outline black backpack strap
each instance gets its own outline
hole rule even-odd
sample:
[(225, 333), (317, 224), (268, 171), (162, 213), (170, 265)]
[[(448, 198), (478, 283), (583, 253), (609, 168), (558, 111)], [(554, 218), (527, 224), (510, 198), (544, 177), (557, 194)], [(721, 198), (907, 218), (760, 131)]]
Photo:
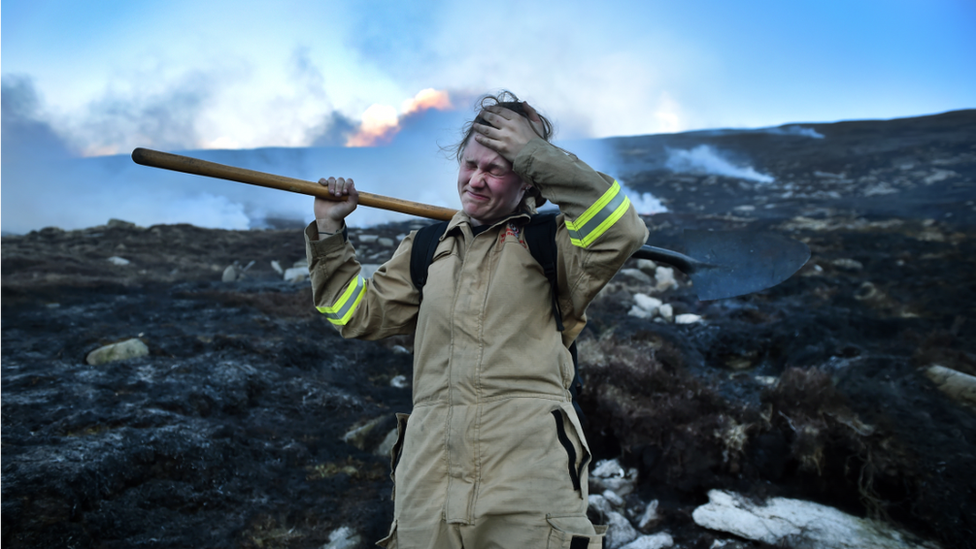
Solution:
[(524, 238), (531, 254), (542, 267), (544, 273), (550, 284), (551, 290), (552, 308), (558, 331), (564, 331), (561, 310), (558, 303), (557, 258), (555, 213), (547, 213), (534, 215), (524, 229)]
[[(534, 215), (524, 229), (524, 238), (531, 254), (542, 267), (545, 275), (550, 284), (551, 292), (552, 311), (556, 322), (557, 328), (560, 332), (564, 330), (561, 310), (558, 301), (557, 256), (556, 236), (557, 224), (555, 220), (557, 213), (548, 213)], [(578, 403), (579, 392), (582, 387), (582, 380), (580, 375), (577, 346), (575, 340), (569, 348), (574, 364), (574, 377), (570, 389), (573, 405), (582, 423), (586, 425), (586, 419)]]
[(440, 238), (446, 230), (448, 222), (445, 221), (429, 225), (418, 230), (414, 238), (411, 251), (410, 270), (411, 278), (415, 286), (421, 294), (422, 300), (423, 288), (427, 280), (428, 268), (433, 259)]

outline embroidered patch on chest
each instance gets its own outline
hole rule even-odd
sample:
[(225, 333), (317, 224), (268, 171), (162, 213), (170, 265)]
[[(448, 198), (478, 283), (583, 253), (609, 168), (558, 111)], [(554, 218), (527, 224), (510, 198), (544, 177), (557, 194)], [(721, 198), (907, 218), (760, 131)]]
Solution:
[(520, 239), (520, 230), (518, 226), (512, 222), (509, 222), (506, 227), (506, 230), (500, 233), (500, 243), (503, 244), (506, 242), (506, 239), (511, 238), (523, 246), (523, 248), (528, 249), (527, 245)]

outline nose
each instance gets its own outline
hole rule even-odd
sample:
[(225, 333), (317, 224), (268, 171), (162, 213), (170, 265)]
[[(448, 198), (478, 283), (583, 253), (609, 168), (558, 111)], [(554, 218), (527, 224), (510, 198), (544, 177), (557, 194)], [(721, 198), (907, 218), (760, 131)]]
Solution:
[(483, 188), (486, 184), (485, 172), (479, 169), (474, 171), (471, 176), (469, 183), (472, 186), (480, 188)]

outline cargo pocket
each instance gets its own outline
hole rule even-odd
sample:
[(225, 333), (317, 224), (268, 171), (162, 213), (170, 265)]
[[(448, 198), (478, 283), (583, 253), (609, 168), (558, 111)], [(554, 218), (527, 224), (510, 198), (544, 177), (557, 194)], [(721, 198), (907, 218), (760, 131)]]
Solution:
[(396, 479), (395, 475), (397, 466), (401, 456), (403, 447), (405, 432), (409, 415), (410, 414), (396, 413), (397, 425), (397, 439), (390, 452), (391, 468), (390, 477), (394, 484), (391, 494), (391, 499), (395, 499), (396, 483)]
[(397, 540), (397, 523), (394, 519), (390, 529), (389, 535), (382, 539), (376, 542), (375, 545), (388, 549), (396, 549), (398, 545)]
[[(563, 409), (557, 409), (552, 411), (555, 420), (558, 439), (566, 451), (568, 460), (568, 468), (569, 476), (575, 490), (580, 492), (581, 498), (583, 494), (581, 483), (581, 479), (590, 459), (590, 455), (576, 426)], [(579, 449), (577, 452), (577, 444)]]
[(603, 545), (603, 539), (608, 526), (595, 526), (584, 516), (547, 516), (547, 520), (550, 530), (547, 546), (548, 549), (601, 549)]

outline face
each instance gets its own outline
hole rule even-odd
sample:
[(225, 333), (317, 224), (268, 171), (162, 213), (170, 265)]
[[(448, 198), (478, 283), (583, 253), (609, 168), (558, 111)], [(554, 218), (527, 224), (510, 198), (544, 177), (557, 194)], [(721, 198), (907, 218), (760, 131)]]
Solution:
[(512, 165), (499, 154), (477, 142), (472, 135), (465, 147), (458, 173), (458, 188), (463, 210), (476, 226), (487, 224), (512, 213), (516, 210), (523, 196), (527, 186), (512, 169)]

